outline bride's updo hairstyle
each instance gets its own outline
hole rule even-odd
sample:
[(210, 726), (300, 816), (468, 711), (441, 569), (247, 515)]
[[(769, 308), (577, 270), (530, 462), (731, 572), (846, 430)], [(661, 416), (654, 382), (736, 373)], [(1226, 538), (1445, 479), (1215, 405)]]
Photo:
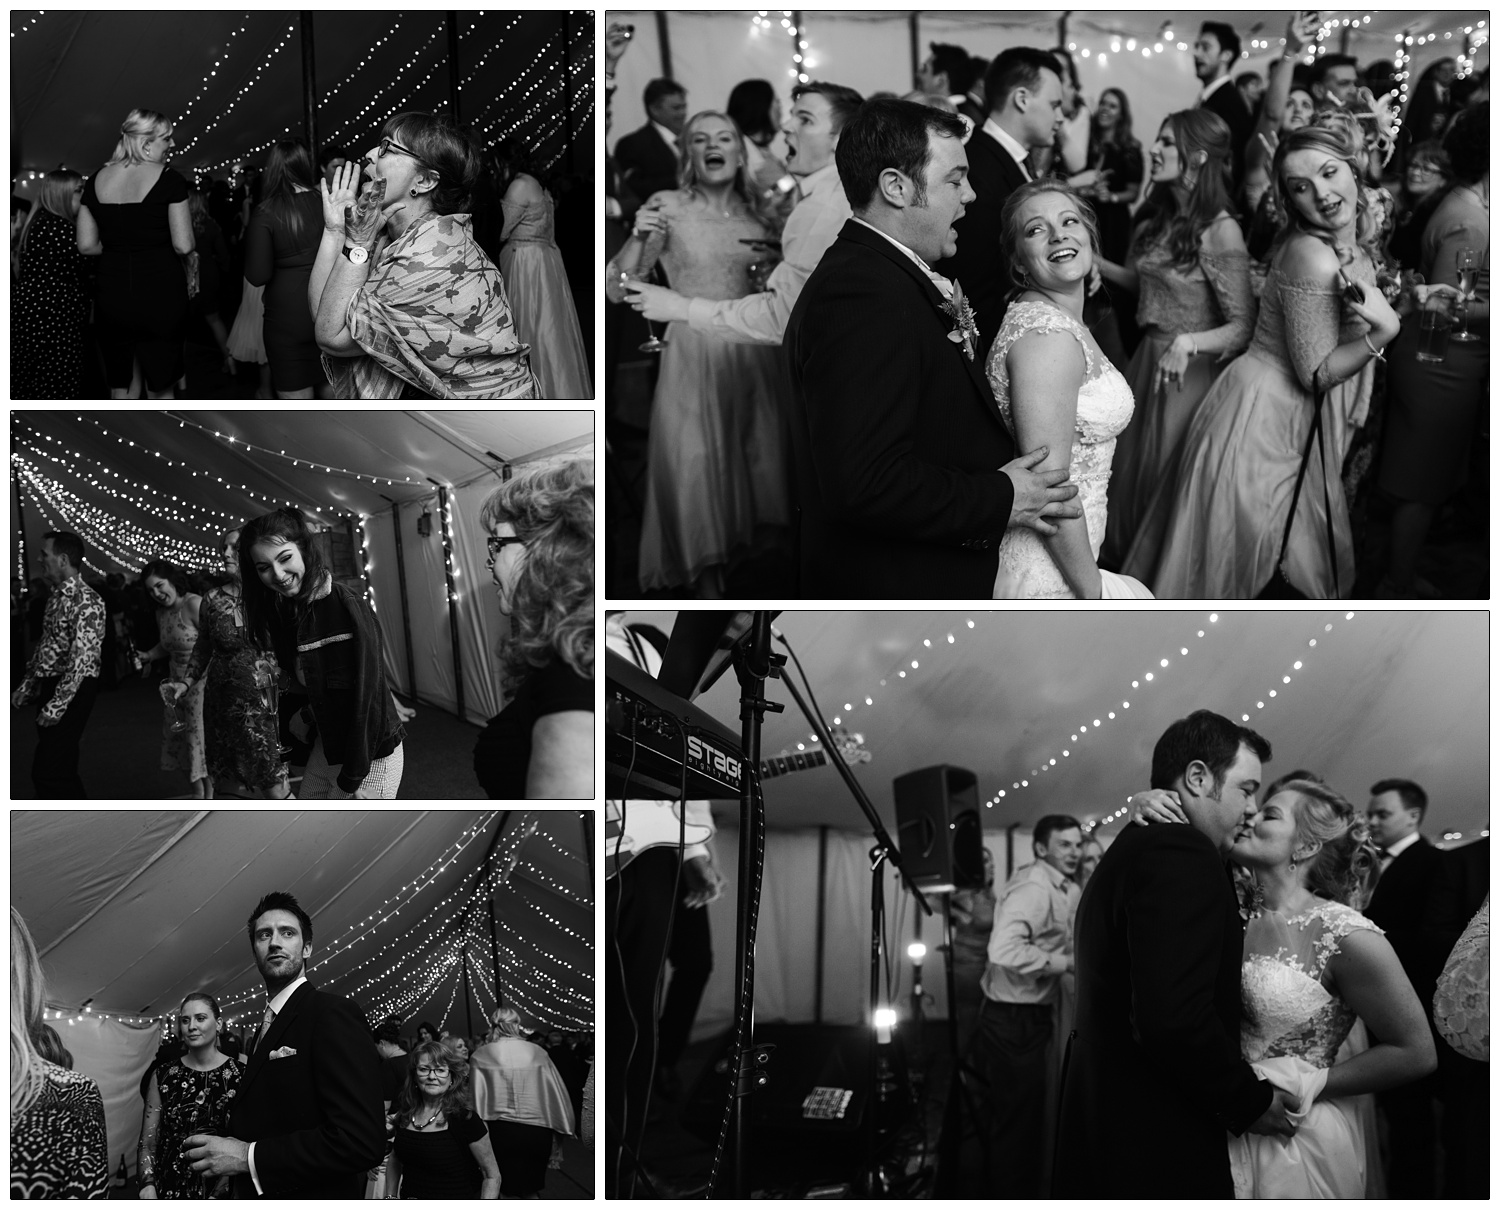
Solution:
[(1295, 795), (1296, 843), (1322, 846), (1306, 865), (1306, 885), (1315, 895), (1360, 909), (1368, 902), (1380, 872), (1379, 852), (1371, 840), (1365, 818), (1343, 797), (1320, 781), (1295, 778), (1283, 784), (1279, 791)]
[(1021, 209), (1027, 201), (1043, 193), (1058, 193), (1066, 196), (1078, 212), (1088, 234), (1093, 255), (1097, 259), (1100, 248), (1097, 218), (1090, 202), (1064, 180), (1052, 177), (1043, 177), (1026, 183), (1010, 194), (1002, 208), (1000, 242), (1008, 257), (1013, 284), (1019, 289), (1030, 288), (1030, 282), (1021, 266), (1021, 255), (1024, 238), (1020, 216)]

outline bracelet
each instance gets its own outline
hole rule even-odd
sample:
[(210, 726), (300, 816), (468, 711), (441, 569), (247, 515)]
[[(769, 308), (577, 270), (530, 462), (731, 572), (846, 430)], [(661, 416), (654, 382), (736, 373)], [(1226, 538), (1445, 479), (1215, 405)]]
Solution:
[(1196, 340), (1196, 334), (1190, 334), (1190, 339), (1192, 343), (1192, 347), (1191, 356), (1196, 356), (1199, 352)]
[(1383, 349), (1376, 348), (1371, 341), (1367, 331), (1363, 336), (1364, 342), (1376, 360), (1385, 361), (1386, 359)]

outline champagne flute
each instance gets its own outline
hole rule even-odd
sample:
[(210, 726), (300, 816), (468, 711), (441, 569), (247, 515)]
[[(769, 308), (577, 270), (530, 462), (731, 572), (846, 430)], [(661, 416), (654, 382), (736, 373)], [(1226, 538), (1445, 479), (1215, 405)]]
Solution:
[(1467, 330), (1468, 303), (1475, 298), (1475, 288), (1478, 274), (1479, 258), (1476, 250), (1471, 247), (1462, 247), (1457, 251), (1455, 259), (1458, 276), (1459, 301), (1456, 310), (1454, 328), (1449, 339), (1460, 342), (1476, 342), (1480, 338)]
[[(664, 338), (657, 338), (651, 319), (645, 319), (648, 330), (648, 339), (639, 346), (640, 351), (650, 353), (660, 353), (666, 346), (667, 342)], [(654, 267), (645, 275), (636, 270), (621, 270), (619, 277), (622, 286), (631, 281), (651, 282), (657, 275)]]
[(279, 684), (278, 669), (267, 660), (257, 660), (255, 667), (255, 684), (259, 693), (262, 709), (270, 719), (274, 720), (277, 728), (278, 742), (277, 749), (278, 755), (285, 756), (291, 752), (290, 746), (280, 742), (279, 697), (280, 688)]
[(186, 691), (181, 695), (174, 695), (170, 687), (178, 683), (171, 680), (163, 680), (159, 686), (159, 694), (164, 703), (173, 710), (173, 718), (167, 729), (174, 734), (179, 734), (187, 730), (187, 722), (185, 706)]

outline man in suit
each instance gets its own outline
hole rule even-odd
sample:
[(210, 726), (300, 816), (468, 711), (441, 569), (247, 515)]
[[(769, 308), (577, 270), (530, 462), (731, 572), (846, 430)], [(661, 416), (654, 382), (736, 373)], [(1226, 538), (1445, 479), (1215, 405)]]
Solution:
[(230, 1137), (197, 1134), (185, 1139), (184, 1148), (193, 1170), (211, 1177), (231, 1177), (236, 1197), (362, 1198), (368, 1172), (386, 1153), (379, 1057), (360, 1009), (349, 999), (318, 990), (305, 979), (305, 964), (312, 951), (312, 921), (291, 894), (275, 891), (264, 896), (247, 921), (252, 950), (266, 989), (267, 1010), (251, 1041), (246, 1069), (229, 1118)]
[(1317, 58), (1309, 70), (1309, 89), (1318, 110), (1339, 110), (1351, 113), (1357, 101), (1358, 79), (1357, 60), (1352, 56), (1341, 54), (1330, 54)]
[(658, 78), (650, 81), (644, 90), (643, 99), (649, 120), (643, 127), (620, 138), (615, 146), (614, 163), (621, 176), (621, 185), (644, 202), (656, 192), (678, 188), (679, 149), (677, 140), (685, 125), (688, 115), (686, 90), (672, 79)]
[(977, 128), (983, 124), (985, 115), (970, 96), (975, 84), (975, 61), (961, 46), (930, 42), (930, 54), (918, 70), (917, 87), (928, 95), (945, 98), (952, 102), (959, 113), (968, 115)]
[(1193, 51), (1195, 73), (1203, 85), (1196, 106), (1207, 108), (1221, 117), (1230, 128), (1234, 187), (1237, 193), (1244, 175), (1244, 151), (1254, 131), (1254, 119), (1240, 92), (1233, 84), (1233, 73), (1241, 55), (1240, 39), (1231, 25), (1211, 21), (1203, 23)]
[(1234, 1194), (1224, 1134), (1246, 1131), (1291, 1136), (1287, 1095), (1258, 1078), (1240, 1054), (1240, 986), (1243, 928), (1224, 860), (1239, 830), (1254, 817), (1262, 764), (1271, 750), (1261, 735), (1202, 709), (1170, 726), (1155, 745), (1151, 788), (1174, 791), (1190, 826), (1126, 827), (1104, 854), (1082, 895), (1074, 930), (1077, 999), (1074, 1030), (1065, 1060), (1053, 1196), (1072, 1198), (1230, 1198)]
[[(1384, 930), (1431, 1023), (1431, 1005), (1437, 979), (1446, 955), (1426, 923), (1430, 905), (1442, 875), (1443, 854), (1419, 833), (1428, 798), (1421, 785), (1406, 779), (1385, 779), (1372, 786), (1367, 815), (1372, 839), (1381, 851), (1381, 875), (1364, 915)], [(1377, 1105), (1390, 1124), (1390, 1144), (1387, 1167), (1388, 1193), (1392, 1198), (1431, 1198), (1439, 1195), (1436, 1182), (1438, 1073), (1377, 1095)], [(1444, 1047), (1433, 1031), (1440, 1054)]]
[(1063, 88), (1055, 60), (1045, 51), (1022, 47), (1003, 51), (989, 66), (984, 85), (989, 107), (988, 117), (966, 144), (970, 185), (976, 197), (956, 224), (957, 250), (933, 267), (944, 276), (957, 278), (974, 308), (980, 335), (977, 363), (982, 366), (1003, 320), (1007, 296), (1015, 286), (1001, 235), (1001, 215), (1007, 197), (1031, 177), (1025, 161), (1031, 148), (1050, 147), (1063, 120)]
[(841, 132), (835, 159), (853, 214), (808, 280), (788, 323), (786, 342), (794, 382), (792, 427), (800, 502), (802, 596), (856, 599), (904, 597), (989, 598), (994, 590), (999, 540), (1010, 523), (1056, 532), (1049, 518), (1081, 515), (1063, 471), (1035, 473), (1045, 448), (1018, 458), (978, 359), (977, 341), (958, 288), (929, 267), (956, 249), (956, 223), (975, 194), (968, 186), (962, 122), (955, 115), (911, 102), (881, 99), (867, 102)]

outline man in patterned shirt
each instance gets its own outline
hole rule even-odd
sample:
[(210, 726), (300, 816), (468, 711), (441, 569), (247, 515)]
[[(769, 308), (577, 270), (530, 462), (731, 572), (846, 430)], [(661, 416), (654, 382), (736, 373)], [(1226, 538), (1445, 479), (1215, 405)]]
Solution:
[(32, 701), (42, 703), (37, 715), (38, 739), (31, 776), (38, 798), (87, 798), (78, 770), (80, 738), (96, 698), (106, 615), (103, 598), (85, 584), (80, 573), (85, 550), (81, 538), (69, 532), (47, 532), (43, 537), (42, 569), (44, 578), (53, 589), (46, 605), (42, 638), (11, 701), (17, 709)]

